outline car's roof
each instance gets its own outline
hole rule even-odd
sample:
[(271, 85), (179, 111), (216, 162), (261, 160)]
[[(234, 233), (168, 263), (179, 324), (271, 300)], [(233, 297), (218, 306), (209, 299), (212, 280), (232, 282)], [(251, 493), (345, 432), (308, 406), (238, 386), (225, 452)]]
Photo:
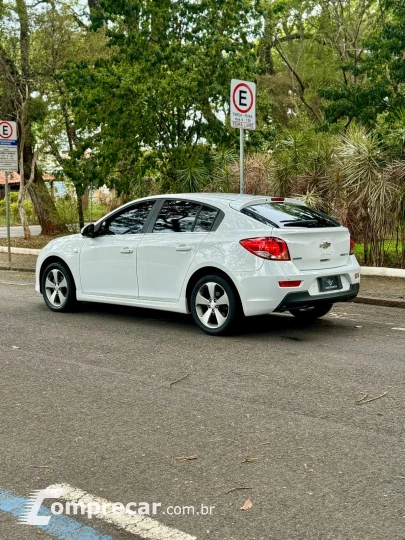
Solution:
[[(203, 193), (186, 193), (164, 194), (149, 196), (128, 202), (118, 209), (115, 212), (134, 203), (145, 200), (168, 198), (175, 199), (184, 199), (213, 205), (225, 210), (230, 207), (236, 210), (240, 210), (245, 207), (257, 203), (263, 204), (272, 200), (272, 196), (266, 196), (232, 193)], [(284, 202), (293, 202), (302, 205), (306, 205), (301, 201), (285, 197)], [(103, 216), (99, 221), (104, 220)]]
[[(231, 206), (234, 210), (239, 210), (252, 204), (263, 204), (267, 202), (271, 202), (274, 197), (270, 196), (232, 193), (178, 193), (176, 194), (164, 194), (147, 198), (164, 198), (187, 199), (214, 205), (222, 205)], [(283, 198), (284, 201), (301, 205), (306, 205), (301, 201), (290, 198)]]
[(175, 198), (184, 199), (209, 200), (213, 202), (217, 200), (222, 202), (241, 201), (248, 201), (254, 199), (262, 199), (263, 196), (250, 195), (246, 194), (228, 193), (203, 193), (187, 193), (167, 194), (163, 194), (155, 196), (157, 198)]

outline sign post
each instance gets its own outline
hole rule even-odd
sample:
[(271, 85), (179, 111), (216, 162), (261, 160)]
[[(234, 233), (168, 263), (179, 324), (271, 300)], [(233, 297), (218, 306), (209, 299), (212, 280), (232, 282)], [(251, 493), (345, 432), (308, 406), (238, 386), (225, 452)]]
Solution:
[(242, 127), (240, 130), (240, 192), (242, 195), (244, 188), (244, 130)]
[(9, 195), (8, 172), (18, 172), (18, 157), (17, 134), (17, 127), (15, 122), (1, 121), (0, 119), (0, 171), (4, 171), (5, 175), (5, 188), (6, 210), (7, 237), (8, 253), (8, 259), (11, 263), (10, 215), (10, 200)]
[(8, 261), (11, 262), (11, 254), (10, 221), (10, 204), (9, 193), (8, 176), (6, 171), (5, 173), (5, 188), (6, 210), (6, 215), (7, 235), (8, 257)]
[(232, 79), (231, 83), (230, 106), (230, 122), (232, 127), (240, 129), (240, 193), (244, 192), (244, 130), (256, 130), (256, 84), (252, 82)]

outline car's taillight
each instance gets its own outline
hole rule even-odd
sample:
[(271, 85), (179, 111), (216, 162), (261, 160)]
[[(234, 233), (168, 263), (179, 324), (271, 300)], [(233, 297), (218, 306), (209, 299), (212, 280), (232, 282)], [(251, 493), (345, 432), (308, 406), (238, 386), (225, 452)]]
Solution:
[(259, 237), (257, 238), (250, 238), (239, 241), (241, 245), (250, 252), (259, 257), (272, 260), (291, 260), (287, 244), (284, 240), (272, 237)]
[(351, 236), (350, 238), (350, 250), (349, 254), (352, 255), (354, 254), (355, 241), (354, 240)]
[(271, 197), (271, 201), (274, 202), (284, 202), (285, 200), (285, 198), (283, 197)]

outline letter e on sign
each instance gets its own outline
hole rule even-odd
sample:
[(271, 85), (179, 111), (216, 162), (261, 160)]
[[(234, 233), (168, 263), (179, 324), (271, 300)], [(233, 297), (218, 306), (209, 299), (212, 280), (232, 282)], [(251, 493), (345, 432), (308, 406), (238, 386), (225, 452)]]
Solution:
[(14, 122), (4, 121), (0, 121), (0, 141), (16, 141), (17, 139), (17, 132), (16, 123)]
[(256, 127), (256, 87), (255, 83), (233, 79), (231, 82), (230, 105), (230, 118), (231, 126), (235, 128), (254, 130)]

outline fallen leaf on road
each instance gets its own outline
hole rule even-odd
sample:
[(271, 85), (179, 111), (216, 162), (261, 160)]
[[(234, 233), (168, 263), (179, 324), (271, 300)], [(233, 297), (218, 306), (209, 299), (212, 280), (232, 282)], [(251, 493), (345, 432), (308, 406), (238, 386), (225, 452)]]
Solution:
[(244, 511), (249, 509), (252, 508), (253, 504), (250, 498), (250, 496), (245, 502), (243, 506), (239, 509)]
[(194, 456), (182, 456), (176, 457), (176, 461), (177, 460), (180, 462), (192, 460), (194, 460), (198, 459), (198, 456), (192, 455)]
[(189, 373), (186, 374), (186, 375), (174, 381), (169, 384), (169, 388), (171, 389), (172, 385), (176, 384), (184, 380), (188, 377), (189, 377)]
[(245, 486), (237, 486), (239, 487), (235, 487), (230, 489), (225, 492), (225, 494), (228, 494), (237, 490), (252, 489), (251, 487)]
[(252, 457), (248, 457), (246, 458), (241, 462), (244, 463), (254, 463), (259, 459), (257, 458)]
[(381, 398), (385, 396), (389, 392), (384, 392), (384, 393), (378, 396), (372, 398), (366, 399), (364, 398), (356, 402), (357, 405), (363, 405), (363, 404), (371, 402)]
[(359, 325), (355, 326), (355, 328), (361, 328), (364, 326), (357, 326)]
[(18, 346), (13, 345), (12, 348), (12, 349), (17, 350), (21, 348)]

